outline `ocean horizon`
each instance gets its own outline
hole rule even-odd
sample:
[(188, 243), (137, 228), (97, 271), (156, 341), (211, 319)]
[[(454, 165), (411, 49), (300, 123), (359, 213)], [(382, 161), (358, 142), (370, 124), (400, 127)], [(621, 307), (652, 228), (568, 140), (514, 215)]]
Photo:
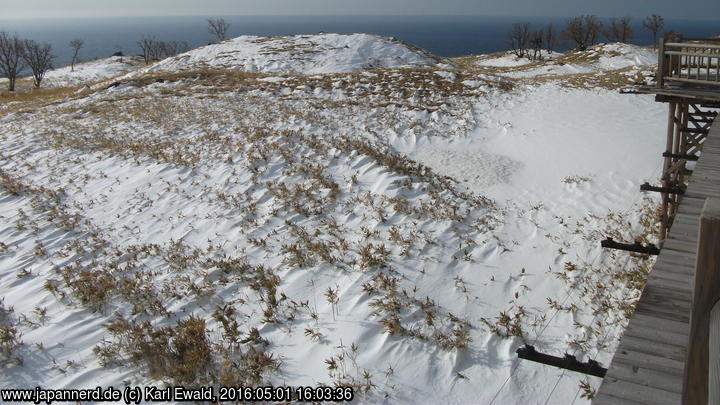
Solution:
[[(565, 24), (567, 17), (463, 16), (409, 15), (247, 15), (243, 16), (222, 16), (229, 23), (228, 38), (244, 35), (276, 35), (309, 34), (321, 32), (354, 33), (365, 33), (391, 36), (428, 50), (440, 56), (448, 57), (496, 52), (508, 49), (507, 32), (515, 22), (529, 22), (533, 29), (553, 24), (559, 32)], [(127, 55), (141, 53), (136, 41), (145, 36), (165, 41), (186, 41), (192, 48), (209, 43), (213, 38), (207, 30), (207, 16), (174, 16), (170, 17), (137, 17), (0, 20), (0, 30), (17, 33), (20, 37), (48, 43), (53, 47), (54, 66), (63, 66), (70, 63), (73, 53), (67, 43), (76, 37), (86, 42), (79, 55), (80, 60), (89, 60), (109, 56), (119, 50)], [(666, 19), (665, 30), (672, 30), (691, 37), (702, 37), (720, 34), (720, 28), (715, 21)], [(631, 42), (640, 45), (651, 45), (653, 35), (642, 26), (642, 20), (635, 17), (632, 21), (634, 36)], [(557, 50), (566, 50), (570, 46), (561, 41)]]

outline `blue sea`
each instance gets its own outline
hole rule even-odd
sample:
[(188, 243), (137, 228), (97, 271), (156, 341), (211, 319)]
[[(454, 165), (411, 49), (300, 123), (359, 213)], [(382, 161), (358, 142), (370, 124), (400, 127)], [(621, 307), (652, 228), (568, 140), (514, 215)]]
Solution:
[[(529, 22), (534, 29), (553, 23), (558, 31), (565, 25), (566, 18), (551, 17), (439, 16), (372, 16), (350, 15), (334, 16), (330, 15), (316, 16), (265, 16), (254, 15), (250, 16), (223, 16), (230, 25), (228, 37), (246, 34), (273, 35), (326, 32), (351, 33), (371, 33), (391, 36), (427, 49), (440, 56), (454, 56), (495, 52), (507, 49), (506, 34), (514, 22)], [(80, 59), (85, 60), (108, 56), (117, 51), (127, 54), (136, 54), (140, 52), (136, 42), (144, 35), (167, 41), (186, 41), (193, 47), (206, 44), (213, 39), (207, 30), (207, 17), (201, 16), (186, 17), (152, 17), (73, 19), (0, 20), (0, 30), (16, 33), (22, 37), (51, 44), (56, 58), (54, 63), (57, 67), (69, 64), (72, 56), (68, 42), (76, 37), (84, 40), (85, 45), (80, 52)], [(720, 34), (720, 23), (713, 21), (668, 20), (665, 28), (692, 37), (704, 37)], [(647, 45), (652, 42), (652, 34), (642, 27), (640, 19), (633, 19), (635, 36), (632, 43)]]

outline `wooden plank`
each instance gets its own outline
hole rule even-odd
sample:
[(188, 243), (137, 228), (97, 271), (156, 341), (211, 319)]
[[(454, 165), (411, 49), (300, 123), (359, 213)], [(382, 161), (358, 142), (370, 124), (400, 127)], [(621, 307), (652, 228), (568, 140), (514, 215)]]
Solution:
[(632, 401), (626, 398), (621, 398), (610, 394), (602, 390), (597, 395), (592, 401), (592, 405), (616, 405), (620, 404), (627, 405), (646, 405), (640, 402)]
[(682, 374), (672, 373), (670, 374), (651, 369), (625, 364), (618, 362), (613, 368), (611, 378), (627, 381), (639, 385), (670, 391), (680, 395), (682, 391), (682, 384), (681, 380)]
[(651, 271), (649, 277), (655, 276), (660, 278), (684, 283), (691, 287), (690, 282), (694, 276), (694, 272), (691, 267), (684, 263), (676, 263), (669, 259), (665, 259), (662, 261), (657, 262)]
[(667, 374), (675, 374), (682, 375), (684, 367), (684, 362), (644, 353), (633, 352), (620, 348), (615, 354), (614, 363), (615, 359), (624, 364), (630, 364), (649, 369), (657, 370)]
[(686, 215), (688, 215), (681, 212), (677, 212), (671, 228), (671, 237), (675, 239), (684, 241), (689, 243), (696, 244), (697, 238), (698, 224), (690, 222)]
[(664, 287), (661, 282), (657, 284), (651, 284), (647, 285), (642, 294), (642, 298), (650, 300), (657, 298), (657, 299), (666, 300), (669, 302), (676, 303), (683, 305), (689, 304), (692, 300), (692, 296)]
[(689, 241), (682, 239), (673, 237), (672, 232), (666, 240), (663, 246), (663, 250), (668, 249), (686, 253), (690, 259), (694, 258), (696, 251), (696, 245), (695, 241)]
[(655, 342), (674, 345), (684, 348), (687, 343), (687, 333), (690, 328), (685, 328), (681, 333), (668, 331), (664, 326), (668, 321), (663, 320), (661, 321), (656, 318), (654, 323), (652, 326), (640, 325), (635, 322), (628, 326), (623, 336), (626, 337), (630, 336), (638, 338), (643, 338), (650, 342)]
[(606, 377), (602, 387), (615, 397), (622, 398), (621, 402), (615, 402), (615, 404), (624, 404), (626, 400), (635, 401), (636, 403), (652, 405), (675, 405), (679, 404), (681, 395), (675, 392), (641, 385), (619, 379), (610, 378)]
[[(655, 341), (651, 343), (644, 337), (637, 337), (632, 335), (624, 334), (622, 340), (623, 350), (634, 353), (642, 353), (656, 356), (668, 359), (676, 360), (680, 362), (684, 362), (687, 352), (686, 347)], [(684, 339), (683, 346), (688, 342)], [(658, 326), (662, 325), (660, 322)]]
[[(667, 331), (670, 333), (683, 334), (687, 335), (689, 331), (689, 325), (686, 323), (667, 320), (662, 321), (663, 330)], [(633, 325), (636, 324), (640, 326), (652, 328), (658, 328), (658, 322), (657, 318), (642, 314), (635, 313), (632, 318), (631, 324)]]
[(656, 272), (677, 274), (679, 276), (686, 277), (693, 277), (695, 272), (694, 269), (694, 265), (687, 262), (687, 255), (688, 254), (668, 249), (668, 250), (663, 249), (650, 273), (651, 275)]
[(689, 322), (689, 309), (687, 314), (682, 313), (685, 308), (674, 306), (676, 307), (669, 307), (669, 303), (661, 307), (659, 306), (653, 308), (649, 305), (636, 307), (635, 311), (644, 314), (655, 317), (661, 320), (668, 320), (680, 322)]
[(693, 287), (690, 284), (687, 279), (678, 280), (667, 276), (667, 274), (653, 272), (653, 274), (648, 275), (648, 282), (652, 281), (656, 284), (661, 284), (664, 288), (680, 293), (687, 295), (691, 295), (693, 291)]

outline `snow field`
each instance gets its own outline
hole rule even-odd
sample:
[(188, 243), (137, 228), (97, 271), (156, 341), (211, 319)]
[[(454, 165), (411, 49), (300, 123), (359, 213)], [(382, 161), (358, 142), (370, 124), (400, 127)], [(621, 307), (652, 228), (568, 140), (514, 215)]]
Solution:
[[(659, 175), (663, 109), (646, 96), (622, 95), (605, 88), (566, 88), (564, 78), (528, 84), (492, 71), (439, 66), (428, 56), (384, 37), (325, 35), (263, 39), (244, 37), (197, 49), (126, 76), (118, 87), (97, 89), (55, 105), (40, 105), (32, 114), (8, 113), (0, 117), (0, 290), (7, 313), (0, 320), (2, 327), (23, 333), (15, 342), (7, 342), (2, 386), (87, 387), (132, 384), (353, 384), (360, 403), (588, 403), (580, 386), (583, 376), (517, 360), (515, 350), (526, 342), (555, 355), (569, 352), (607, 364), (650, 262), (600, 250), (598, 240), (609, 234), (619, 239), (649, 238), (653, 200), (643, 201), (637, 186)], [(193, 342), (191, 354), (180, 349), (181, 342)]]

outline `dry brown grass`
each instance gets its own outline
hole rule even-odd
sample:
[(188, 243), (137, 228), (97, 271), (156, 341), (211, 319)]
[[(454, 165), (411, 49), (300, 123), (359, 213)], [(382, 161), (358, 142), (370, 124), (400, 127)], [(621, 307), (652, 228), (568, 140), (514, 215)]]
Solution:
[(120, 317), (107, 326), (107, 331), (117, 340), (113, 343), (107, 342), (96, 347), (95, 352), (106, 365), (118, 362), (121, 355), (146, 370), (151, 378), (170, 381), (175, 385), (200, 385), (208, 379), (212, 351), (204, 320), (192, 315), (188, 318), (178, 321), (175, 326), (155, 327), (149, 322), (136, 322)]
[(23, 357), (17, 353), (19, 348), (24, 344), (21, 339), (22, 335), (19, 326), (13, 315), (14, 309), (11, 307), (5, 307), (3, 299), (0, 299), (0, 367), (9, 364), (23, 364)]
[(0, 115), (11, 113), (28, 113), (36, 111), (38, 108), (59, 103), (82, 98), (93, 92), (91, 90), (81, 91), (82, 86), (75, 86), (73, 87), (65, 87), (32, 89), (28, 91), (9, 92), (5, 90), (0, 91)]

